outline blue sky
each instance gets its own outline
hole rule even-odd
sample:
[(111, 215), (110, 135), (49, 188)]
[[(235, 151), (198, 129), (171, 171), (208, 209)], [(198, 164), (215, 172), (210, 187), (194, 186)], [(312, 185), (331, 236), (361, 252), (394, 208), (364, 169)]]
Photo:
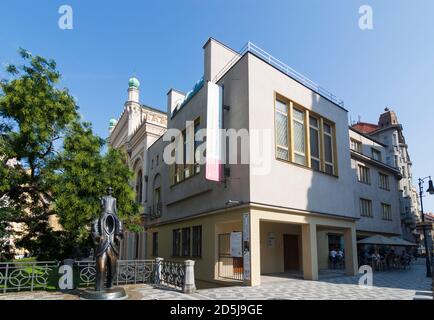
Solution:
[[(83, 118), (92, 122), (96, 133), (106, 137), (109, 119), (121, 113), (126, 96), (128, 78), (134, 74), (141, 80), (141, 102), (165, 110), (167, 91), (171, 86), (187, 92), (202, 75), (203, 69), (202, 46), (211, 35), (235, 49), (240, 49), (246, 41), (251, 41), (342, 98), (354, 121), (360, 116), (362, 121), (376, 122), (384, 107), (389, 106), (396, 111), (402, 124), (414, 165), (414, 178), (434, 174), (434, 136), (432, 125), (434, 114), (432, 95), (434, 88), (434, 0), (401, 1), (397, 0), (343, 0), (257, 1), (253, 0), (111, 1), (60, 1), (2, 0), (0, 4), (0, 64), (18, 62), (16, 52), (19, 45), (34, 53), (55, 59), (63, 76), (62, 85), (68, 87), (77, 100)], [(64, 4), (71, 5), (74, 11), (74, 29), (66, 31), (58, 29), (58, 8)], [(365, 4), (372, 6), (374, 15), (374, 30), (362, 31), (358, 28), (359, 7)], [(434, 196), (425, 199), (426, 208), (434, 212)]]

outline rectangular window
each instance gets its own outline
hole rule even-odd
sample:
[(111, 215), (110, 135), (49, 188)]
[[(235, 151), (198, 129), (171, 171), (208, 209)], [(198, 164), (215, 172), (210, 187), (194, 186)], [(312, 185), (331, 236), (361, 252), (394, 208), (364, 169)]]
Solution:
[(181, 233), (180, 229), (176, 229), (172, 231), (172, 256), (177, 257), (181, 255), (181, 250), (180, 252), (181, 244)]
[(190, 256), (190, 228), (186, 228), (182, 229), (182, 256), (186, 257)]
[(191, 166), (187, 164), (187, 147), (188, 143), (186, 134), (186, 130), (185, 129), (182, 133), (183, 141), (183, 163), (182, 167), (183, 173), (183, 179), (190, 177), (191, 173)]
[(389, 180), (389, 176), (385, 174), (381, 173), (379, 173), (379, 186), (381, 189), (390, 190)]
[(360, 215), (364, 217), (373, 217), (372, 210), (372, 201), (370, 200), (361, 198), (360, 201)]
[(152, 255), (155, 257), (159, 256), (158, 255), (158, 232), (153, 232), (152, 237)]
[(332, 122), (309, 110), (283, 97), (279, 97), (275, 102), (275, 128), (276, 150), (276, 158), (279, 159), (292, 162), (300, 165), (307, 166), (313, 170), (328, 173), (326, 174), (337, 175), (336, 148), (335, 126)]
[(277, 158), (288, 161), (289, 159), (289, 148), (288, 125), (288, 105), (276, 99), (275, 112), (275, 120), (276, 150)]
[(351, 148), (352, 150), (357, 152), (362, 153), (362, 144), (361, 142), (354, 139), (351, 139)]
[(333, 130), (332, 126), (326, 123), (325, 122), (323, 126), (324, 142), (324, 150), (325, 168), (325, 172), (330, 174), (334, 174), (334, 165), (333, 146), (333, 139), (334, 141), (333, 134)]
[(358, 181), (364, 183), (369, 184), (371, 183), (370, 174), (370, 169), (367, 167), (362, 165), (358, 165)]
[(391, 221), (392, 219), (392, 215), (391, 206), (388, 204), (383, 203), (381, 204), (382, 208), (382, 219), (385, 220)]
[[(197, 136), (200, 129), (200, 118), (197, 118), (191, 126), (182, 131), (182, 133), (179, 138), (179, 142), (176, 146), (175, 151), (175, 157), (177, 161), (172, 165), (170, 167), (170, 172), (169, 174), (171, 185), (179, 183), (190, 177), (200, 173), (200, 167), (199, 162), (200, 156), (198, 153), (198, 148), (202, 143), (202, 141), (197, 141)], [(187, 160), (187, 151), (190, 150), (189, 144), (193, 146), (193, 156)], [(187, 141), (187, 129), (189, 133), (189, 138)], [(172, 143), (177, 142), (176, 139), (172, 139)], [(182, 151), (182, 157), (180, 156)]]
[(161, 194), (161, 188), (159, 187), (154, 190), (154, 210), (154, 212), (157, 216), (161, 216), (162, 211)]
[(200, 167), (199, 163), (200, 155), (196, 153), (198, 153), (198, 148), (201, 143), (202, 142), (197, 141), (198, 139), (197, 140), (198, 133), (200, 129), (200, 118), (199, 118), (195, 120), (194, 127), (194, 135), (195, 139), (194, 144), (194, 173), (196, 174), (200, 172)]
[(311, 165), (312, 169), (316, 171), (320, 171), (320, 138), (319, 121), (318, 119), (314, 117), (310, 117), (309, 119), (310, 133), (310, 149)]
[(306, 165), (305, 143), (306, 145), (305, 136), (305, 119), (304, 112), (294, 108), (293, 111), (293, 128), (294, 150), (294, 162), (302, 165)]
[(194, 226), (192, 229), (192, 256), (195, 257), (201, 257), (202, 255), (202, 226)]
[(373, 159), (378, 161), (382, 161), (382, 159), (381, 152), (379, 150), (372, 148), (372, 157)]

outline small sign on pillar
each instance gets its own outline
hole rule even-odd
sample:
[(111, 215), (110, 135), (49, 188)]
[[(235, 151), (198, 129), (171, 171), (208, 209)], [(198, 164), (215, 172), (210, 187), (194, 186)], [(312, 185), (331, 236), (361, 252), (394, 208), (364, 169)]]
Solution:
[(243, 274), (245, 282), (249, 282), (251, 279), (251, 269), (250, 248), (250, 214), (246, 213), (248, 214), (243, 214), (243, 264), (244, 274)]

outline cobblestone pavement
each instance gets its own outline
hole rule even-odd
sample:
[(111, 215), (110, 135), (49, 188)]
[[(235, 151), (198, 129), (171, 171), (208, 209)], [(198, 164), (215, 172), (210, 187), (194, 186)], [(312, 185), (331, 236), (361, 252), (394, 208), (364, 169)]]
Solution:
[[(300, 279), (294, 279), (274, 277), (264, 277), (263, 285), (256, 287), (246, 287), (238, 286), (214, 288), (199, 290), (194, 294), (188, 295), (172, 290), (155, 288), (148, 285), (132, 285), (124, 287), (128, 294), (128, 299), (135, 300), (212, 300), (216, 299), (241, 300), (260, 299), (258, 300), (275, 299), (308, 300), (327, 300), (331, 299), (344, 300), (409, 300), (432, 299), (431, 279), (425, 277), (425, 266), (420, 259), (416, 264), (412, 265), (411, 269), (374, 273), (373, 282), (373, 287), (369, 289), (358, 286), (359, 277), (340, 276), (334, 277), (328, 277), (319, 281), (308, 281)], [(70, 293), (56, 292), (34, 292), (0, 295), (0, 300), (26, 300), (30, 299), (43, 300), (79, 300), (79, 290)]]

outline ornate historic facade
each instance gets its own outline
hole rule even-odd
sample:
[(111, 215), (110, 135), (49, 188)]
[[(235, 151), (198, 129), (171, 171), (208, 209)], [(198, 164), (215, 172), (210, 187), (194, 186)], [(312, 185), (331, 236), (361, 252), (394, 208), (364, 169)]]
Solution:
[[(135, 174), (134, 180), (131, 182), (135, 189), (137, 200), (142, 206), (143, 210), (142, 214), (146, 216), (147, 200), (148, 176), (147, 167), (148, 149), (157, 139), (163, 135), (167, 127), (167, 118), (165, 113), (157, 109), (144, 105), (139, 102), (140, 88), (140, 82), (135, 78), (129, 79), (128, 98), (125, 103), (123, 112), (118, 120), (114, 119), (110, 120), (109, 132), (110, 130), (109, 145), (115, 148), (122, 149), (127, 153), (129, 165)], [(145, 258), (145, 240), (144, 233), (138, 234), (130, 233), (126, 232), (125, 238), (121, 250), (121, 259), (141, 259)]]

